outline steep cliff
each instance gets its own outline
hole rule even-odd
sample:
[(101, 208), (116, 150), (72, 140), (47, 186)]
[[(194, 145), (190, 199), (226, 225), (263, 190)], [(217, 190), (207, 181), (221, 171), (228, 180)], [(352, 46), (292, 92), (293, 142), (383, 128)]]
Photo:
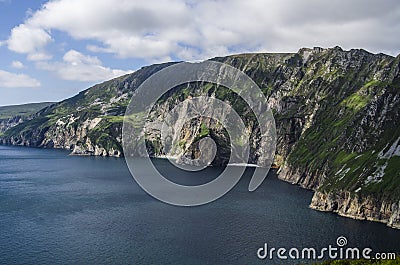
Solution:
[(26, 120), (34, 118), (34, 114), (42, 109), (47, 107), (53, 104), (52, 102), (46, 102), (42, 103), (33, 103), (20, 105), (4, 106), (0, 107), (0, 134), (6, 131), (6, 130), (19, 124)]
[[(362, 50), (344, 51), (338, 47), (328, 49), (302, 49), (293, 54), (244, 54), (212, 59), (233, 66), (243, 71), (255, 81), (268, 99), (276, 121), (278, 138), (275, 162), (280, 167), (279, 178), (317, 191), (311, 203), (312, 208), (325, 211), (332, 211), (355, 218), (381, 221), (393, 227), (400, 228), (400, 118), (400, 80), (399, 67), (400, 57), (393, 57), (382, 54), (372, 54)], [(56, 104), (37, 114), (35, 118), (8, 129), (0, 139), (3, 144), (61, 148), (69, 149), (76, 154), (112, 156), (122, 156), (121, 131), (124, 111), (135, 89), (149, 76), (171, 63), (145, 67), (131, 74), (95, 86), (72, 98)], [(260, 135), (254, 115), (245, 102), (230, 90), (213, 84), (194, 82), (176, 87), (164, 95), (153, 109), (151, 119), (156, 119), (187, 98), (200, 95), (207, 95), (228, 102), (242, 117), (245, 125), (251, 136), (250, 163), (256, 163), (262, 155), (259, 150)], [(212, 163), (218, 165), (225, 164), (229, 156), (229, 138), (224, 129), (212, 119), (200, 118), (184, 125), (179, 137), (179, 146), (185, 156), (195, 157), (199, 155), (197, 146), (200, 139), (206, 136), (213, 138), (218, 146), (217, 157)], [(158, 130), (147, 134), (147, 147), (153, 156), (172, 155), (163, 151)]]

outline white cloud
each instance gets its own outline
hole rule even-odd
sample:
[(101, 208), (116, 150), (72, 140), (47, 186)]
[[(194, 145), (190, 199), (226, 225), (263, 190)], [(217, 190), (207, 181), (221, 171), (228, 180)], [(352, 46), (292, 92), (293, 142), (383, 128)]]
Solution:
[(42, 28), (38, 27), (34, 27), (28, 24), (20, 24), (20, 25), (12, 29), (10, 37), (7, 42), (9, 49), (15, 52), (28, 54), (28, 59), (33, 60), (45, 60), (51, 58), (50, 56), (46, 54), (43, 50), (46, 46), (46, 45), (52, 41), (50, 34)]
[(65, 80), (80, 81), (103, 81), (129, 73), (133, 71), (126, 71), (117, 69), (113, 69), (103, 66), (100, 60), (96, 57), (88, 56), (74, 50), (71, 50), (64, 54), (62, 62), (56, 62), (52, 63), (46, 62), (38, 62), (36, 66), (41, 69), (54, 72), (61, 78)]
[(19, 61), (12, 61), (11, 66), (14, 68), (19, 69), (23, 69), (25, 67), (23, 63)]
[(85, 64), (90, 65), (101, 65), (101, 64), (100, 60), (96, 57), (88, 56), (74, 50), (70, 50), (63, 56), (63, 60), (67, 63), (69, 63), (74, 66)]
[(96, 52), (108, 52), (123, 58), (142, 58), (152, 61), (164, 58), (196, 59), (247, 51), (295, 51), (302, 47), (341, 45), (345, 48), (364, 48), (377, 52), (383, 51), (395, 54), (400, 52), (400, 5), (399, 0), (355, 0), (350, 2), (345, 0), (330, 1), (310, 0), (301, 1), (293, 0), (274, 1), (270, 0), (206, 0), (202, 1), (186, 0), (168, 0), (140, 1), (120, 0), (117, 5), (113, 0), (60, 0), (48, 2), (21, 25), (14, 28), (8, 41), (9, 48), (18, 52), (32, 53), (43, 52), (42, 48), (52, 41), (51, 30), (58, 30), (66, 33), (76, 39), (98, 41), (99, 45), (88, 45), (88, 50)]
[(32, 87), (37, 87), (41, 86), (40, 82), (37, 80), (24, 74), (18, 74), (0, 70), (0, 88), (11, 88)]
[(33, 52), (29, 54), (28, 53), (27, 59), (31, 61), (44, 61), (52, 59), (52, 55), (49, 54), (45, 52)]

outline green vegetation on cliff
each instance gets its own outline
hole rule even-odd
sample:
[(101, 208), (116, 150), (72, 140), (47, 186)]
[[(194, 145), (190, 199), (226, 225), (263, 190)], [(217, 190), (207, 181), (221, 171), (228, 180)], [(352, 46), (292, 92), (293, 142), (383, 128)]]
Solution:
[(40, 110), (53, 104), (52, 102), (44, 102), (42, 103), (33, 103), (20, 105), (6, 106), (1, 106), (0, 109), (0, 120), (5, 119), (9, 119), (16, 116), (28, 116), (34, 114)]
[[(359, 199), (372, 198), (378, 203), (374, 207), (379, 209), (379, 203), (388, 202), (393, 209), (388, 214), (376, 213), (375, 219), (391, 218), (391, 222), (400, 222), (395, 205), (400, 201), (400, 57), (393, 57), (382, 54), (374, 54), (358, 49), (344, 51), (339, 47), (329, 48), (300, 49), (298, 53), (266, 54), (243, 54), (211, 59), (231, 65), (243, 71), (255, 81), (268, 99), (275, 118), (278, 136), (276, 156), (282, 166), (279, 178), (329, 194), (335, 194), (344, 191)], [(108, 81), (83, 91), (74, 97), (53, 105), (33, 118), (9, 129), (0, 137), (1, 143), (46, 147), (67, 148), (78, 154), (121, 155), (121, 131), (125, 109), (136, 88), (151, 75), (172, 63), (145, 67), (131, 74)], [(193, 82), (178, 86), (165, 94), (153, 108), (151, 120), (155, 121), (178, 104), (188, 98), (203, 95), (214, 97), (228, 103), (243, 118), (245, 126), (250, 133), (250, 163), (255, 163), (263, 156), (260, 152), (260, 134), (254, 114), (247, 104), (233, 92), (226, 88), (209, 83)], [(214, 139), (218, 146), (217, 159), (212, 163), (225, 164), (229, 155), (229, 138), (221, 125), (210, 119), (198, 119), (185, 124), (177, 142), (184, 155), (197, 156), (196, 142), (207, 135)], [(164, 155), (158, 131), (150, 131), (148, 135), (147, 144), (155, 156)], [(141, 124), (143, 116), (129, 117), (131, 123)], [(365, 209), (360, 209), (362, 215)]]

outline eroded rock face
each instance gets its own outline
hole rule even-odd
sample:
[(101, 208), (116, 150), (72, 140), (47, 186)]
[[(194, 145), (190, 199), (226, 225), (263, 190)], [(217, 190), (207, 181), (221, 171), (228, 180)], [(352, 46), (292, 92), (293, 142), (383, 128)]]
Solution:
[(0, 120), (0, 133), (2, 133), (9, 129), (10, 128), (15, 126), (21, 123), (25, 120), (24, 117), (20, 116), (16, 116), (9, 119), (6, 119)]
[[(243, 71), (255, 81), (264, 93), (274, 114), (277, 132), (277, 145), (275, 163), (280, 167), (279, 178), (306, 188), (316, 190), (311, 206), (316, 209), (334, 211), (346, 216), (381, 221), (398, 228), (400, 187), (400, 89), (399, 58), (380, 54), (372, 54), (362, 50), (343, 51), (339, 46), (331, 49), (314, 48), (310, 49), (304, 48), (293, 54), (244, 54), (212, 59), (226, 63)], [(170, 64), (162, 64), (145, 67), (131, 74), (95, 86), (71, 98), (50, 107), (32, 119), (8, 128), (0, 138), (1, 143), (19, 145), (71, 149), (73, 154), (85, 155), (122, 156), (121, 140), (123, 116), (130, 99), (137, 87), (151, 75)], [(217, 98), (231, 105), (241, 116), (250, 135), (250, 163), (256, 163), (263, 160), (263, 152), (260, 146), (260, 135), (255, 118), (248, 106), (231, 91), (215, 85), (195, 82), (177, 87), (166, 93), (155, 105), (150, 116), (150, 122), (156, 122), (175, 106), (189, 97), (208, 96)], [(211, 137), (217, 144), (217, 157), (211, 162), (215, 165), (225, 165), (229, 159), (230, 153), (229, 137), (223, 127), (211, 119), (201, 118), (182, 124), (182, 129), (176, 140), (178, 146), (167, 153), (161, 144), (160, 130), (151, 130), (146, 134), (148, 151), (153, 156), (172, 156), (198, 158), (200, 154), (198, 144), (203, 137)], [(183, 110), (179, 115), (184, 117), (188, 114)]]
[(289, 164), (285, 164), (279, 169), (278, 173), (278, 177), (282, 180), (298, 185), (304, 188), (309, 189), (316, 190), (321, 184), (324, 181), (327, 170), (323, 168), (315, 170), (306, 169), (306, 170), (301, 169), (297, 168), (291, 168)]
[(310, 205), (310, 208), (321, 211), (329, 211), (337, 213), (342, 216), (348, 217), (361, 220), (366, 220), (382, 222), (391, 227), (400, 229), (400, 211), (399, 209), (400, 201), (395, 202), (387, 201), (383, 198), (377, 198), (370, 196), (361, 196), (357, 194), (352, 194), (349, 192), (343, 191), (335, 193), (325, 193), (317, 191), (315, 192)]

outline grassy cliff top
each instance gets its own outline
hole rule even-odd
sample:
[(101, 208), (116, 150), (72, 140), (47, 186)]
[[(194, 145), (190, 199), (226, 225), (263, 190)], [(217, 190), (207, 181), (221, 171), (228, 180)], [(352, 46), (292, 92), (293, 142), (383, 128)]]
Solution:
[(0, 119), (8, 119), (17, 116), (27, 116), (35, 113), (44, 108), (54, 103), (52, 102), (44, 102), (42, 103), (34, 103), (19, 105), (4, 106), (0, 106)]

